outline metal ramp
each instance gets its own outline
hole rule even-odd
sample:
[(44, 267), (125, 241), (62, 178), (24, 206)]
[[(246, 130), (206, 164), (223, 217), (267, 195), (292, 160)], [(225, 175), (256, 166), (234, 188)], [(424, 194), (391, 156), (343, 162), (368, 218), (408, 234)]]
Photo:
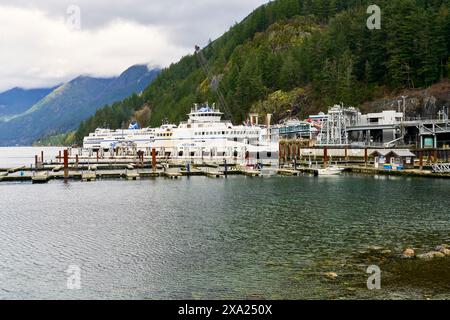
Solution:
[(441, 163), (439, 164), (433, 164), (432, 167), (432, 171), (435, 173), (450, 173), (450, 163)]

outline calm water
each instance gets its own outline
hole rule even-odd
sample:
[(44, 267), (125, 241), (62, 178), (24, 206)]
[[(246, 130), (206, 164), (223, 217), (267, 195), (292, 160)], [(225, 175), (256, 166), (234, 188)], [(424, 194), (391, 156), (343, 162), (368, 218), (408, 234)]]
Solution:
[[(32, 185), (28, 183), (0, 184), (0, 298), (113, 298), (117, 299), (208, 298), (337, 298), (345, 296), (345, 289), (325, 280), (321, 273), (335, 270), (338, 265), (359, 251), (371, 246), (385, 246), (393, 250), (400, 250), (406, 246), (431, 246), (450, 241), (450, 180), (374, 177), (349, 175), (340, 177), (245, 178), (213, 179), (194, 177), (177, 180), (158, 179), (135, 181), (99, 181), (91, 183), (53, 181), (45, 185)], [(66, 289), (68, 265), (78, 265), (81, 269), (81, 290)], [(400, 293), (384, 290), (373, 297), (391, 298)], [(356, 291), (356, 297), (371, 298), (367, 289)], [(402, 298), (416, 297), (407, 291)]]
[(41, 156), (41, 151), (44, 151), (44, 160), (47, 161), (55, 158), (59, 150), (63, 150), (63, 148), (53, 147), (0, 147), (0, 168), (10, 168), (27, 165), (28, 166), (34, 164), (35, 160), (35, 155)]

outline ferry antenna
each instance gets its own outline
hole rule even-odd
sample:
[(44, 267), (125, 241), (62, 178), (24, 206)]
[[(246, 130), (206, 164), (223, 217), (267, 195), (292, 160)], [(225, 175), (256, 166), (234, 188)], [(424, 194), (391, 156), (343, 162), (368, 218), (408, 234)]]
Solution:
[[(207, 61), (201, 49), (197, 44), (195, 47), (195, 52), (199, 62), (209, 82), (211, 84), (213, 80), (213, 75), (211, 71), (208, 67), (207, 65)], [(211, 89), (215, 92), (217, 96), (220, 109), (222, 109), (226, 117), (231, 120), (232, 119), (232, 115), (230, 111), (227, 103), (222, 92), (221, 91), (219, 87), (219, 85), (215, 88), (214, 88), (210, 85)]]

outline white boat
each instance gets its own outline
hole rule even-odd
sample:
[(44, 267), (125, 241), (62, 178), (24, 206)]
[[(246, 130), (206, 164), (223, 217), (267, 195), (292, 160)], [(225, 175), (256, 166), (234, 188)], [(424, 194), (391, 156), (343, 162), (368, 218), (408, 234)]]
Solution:
[(319, 176), (320, 175), (340, 175), (344, 170), (344, 168), (341, 168), (332, 166), (332, 167), (321, 168), (317, 170)]
[(173, 159), (198, 159), (215, 161), (228, 159), (248, 165), (260, 163), (274, 165), (278, 163), (279, 152), (278, 135), (272, 134), (270, 130), (270, 124), (266, 126), (260, 126), (249, 123), (245, 125), (233, 125), (229, 120), (222, 120), (223, 115), (214, 105), (202, 104), (204, 105), (195, 104), (188, 116), (188, 120), (177, 125), (171, 124), (165, 124), (157, 128), (136, 128), (135, 124), (130, 125), (129, 129), (112, 130), (108, 129), (98, 129), (84, 138), (83, 148), (95, 150), (103, 149), (107, 151), (118, 147), (133, 145), (134, 149), (150, 153), (150, 149), (156, 149), (157, 156)]

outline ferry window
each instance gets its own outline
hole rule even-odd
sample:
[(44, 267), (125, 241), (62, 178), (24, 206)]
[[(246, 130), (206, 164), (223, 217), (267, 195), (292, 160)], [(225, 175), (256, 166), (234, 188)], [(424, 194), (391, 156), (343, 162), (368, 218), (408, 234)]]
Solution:
[(225, 131), (222, 131), (222, 135), (225, 135)]
[(202, 132), (202, 135), (205, 135), (205, 132)]
[(272, 153), (271, 152), (267, 152), (267, 157), (269, 157), (269, 159), (272, 155)]
[(179, 151), (179, 157), (182, 157), (183, 155), (183, 151)]

